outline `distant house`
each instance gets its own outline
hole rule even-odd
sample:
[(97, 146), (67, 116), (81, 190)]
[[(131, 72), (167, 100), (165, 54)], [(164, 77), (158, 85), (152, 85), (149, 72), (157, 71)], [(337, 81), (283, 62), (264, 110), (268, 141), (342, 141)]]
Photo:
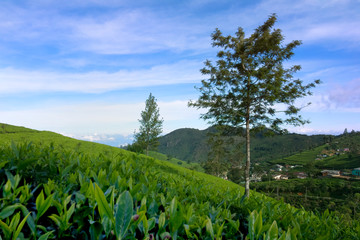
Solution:
[(250, 182), (260, 182), (262, 180), (262, 176), (265, 174), (252, 174), (250, 178)]
[(275, 166), (275, 170), (278, 171), (283, 171), (281, 170), (285, 167), (279, 164), (276, 164)]
[(341, 175), (339, 170), (323, 170), (322, 172), (321, 170), (322, 176), (339, 176)]
[(307, 178), (307, 174), (304, 172), (296, 172), (292, 173), (295, 174), (293, 175), (300, 179), (304, 179)]
[(352, 175), (355, 176), (360, 176), (360, 168), (356, 168), (352, 171)]
[(288, 180), (288, 176), (287, 175), (279, 174), (272, 177), (276, 180)]

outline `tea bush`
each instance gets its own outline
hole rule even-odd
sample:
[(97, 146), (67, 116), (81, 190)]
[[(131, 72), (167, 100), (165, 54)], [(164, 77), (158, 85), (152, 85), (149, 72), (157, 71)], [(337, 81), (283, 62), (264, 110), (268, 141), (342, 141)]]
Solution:
[(243, 196), (243, 188), (230, 182), (141, 155), (115, 149), (106, 153), (89, 154), (55, 146), (51, 144), (12, 143), (0, 146), (0, 239), (166, 239), (360, 239), (360, 225), (357, 220), (347, 225), (342, 224), (342, 219), (327, 212), (317, 215), (254, 192), (248, 200)]

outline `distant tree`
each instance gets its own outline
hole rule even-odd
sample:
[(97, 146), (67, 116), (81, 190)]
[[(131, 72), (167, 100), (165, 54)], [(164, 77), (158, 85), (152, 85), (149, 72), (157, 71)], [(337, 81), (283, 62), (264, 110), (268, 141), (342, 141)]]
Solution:
[(312, 178), (318, 175), (319, 174), (319, 170), (315, 167), (315, 163), (313, 162), (307, 162), (304, 166), (305, 171), (310, 179), (311, 178)]
[(229, 150), (227, 149), (226, 142), (226, 138), (223, 136), (221, 128), (217, 127), (217, 131), (209, 133), (207, 142), (210, 147), (210, 150), (208, 154), (208, 158), (206, 162), (203, 167), (204, 167), (206, 173), (214, 175), (220, 177), (225, 177), (229, 167), (229, 163), (227, 161), (229, 153)]
[[(294, 79), (294, 74), (302, 68), (298, 64), (288, 68), (283, 67), (283, 62), (290, 59), (293, 54), (293, 49), (302, 43), (298, 41), (293, 41), (285, 45), (283, 44), (284, 38), (280, 29), (273, 29), (277, 16), (273, 13), (263, 25), (259, 26), (251, 36), (246, 39), (243, 29), (239, 28), (235, 35), (224, 36), (218, 28), (212, 35), (212, 46), (222, 48), (217, 54), (218, 59), (214, 64), (206, 59), (205, 66), (200, 72), (210, 78), (202, 81), (202, 85), (198, 90), (202, 93), (196, 102), (189, 101), (189, 107), (206, 108), (208, 113), (202, 114), (202, 118), (213, 124), (234, 126), (235, 127), (246, 125), (246, 155), (245, 180), (245, 195), (249, 197), (250, 163), (250, 128), (257, 130), (267, 127), (282, 133), (281, 124), (302, 125), (308, 122), (299, 115), (300, 107), (295, 107), (295, 100), (311, 94), (310, 89), (321, 82), (317, 80), (306, 85), (299, 79)], [(287, 107), (279, 117), (278, 110), (274, 105)]]
[(156, 149), (159, 144), (159, 135), (161, 134), (162, 130), (163, 119), (160, 118), (159, 109), (154, 96), (150, 92), (150, 94), (146, 102), (145, 110), (141, 112), (141, 119), (139, 119), (140, 125), (139, 132), (135, 134), (135, 144), (145, 150), (147, 156), (149, 150)]
[(126, 145), (126, 150), (137, 153), (143, 153), (144, 151), (144, 150), (143, 146), (138, 143), (139, 142), (134, 142), (134, 143), (127, 146)]
[(244, 180), (244, 176), (243, 171), (244, 171), (244, 167), (239, 167), (233, 166), (229, 168), (228, 175), (227, 175), (229, 180), (233, 182), (238, 184), (240, 183)]
[(358, 209), (360, 209), (360, 193), (356, 193), (350, 197), (348, 201), (349, 202), (349, 206), (352, 208), (353, 212), (353, 217), (355, 220), (358, 214)]

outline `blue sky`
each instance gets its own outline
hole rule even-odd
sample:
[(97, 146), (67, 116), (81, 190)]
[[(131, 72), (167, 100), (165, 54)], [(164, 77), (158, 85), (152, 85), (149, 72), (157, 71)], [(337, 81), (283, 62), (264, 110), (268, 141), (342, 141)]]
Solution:
[(193, 88), (204, 78), (199, 71), (206, 59), (214, 59), (217, 49), (212, 48), (210, 35), (217, 27), (225, 34), (232, 34), (241, 26), (248, 36), (274, 12), (279, 17), (276, 27), (282, 29), (286, 41), (302, 40), (303, 44), (296, 49), (294, 57), (287, 64), (300, 64), (303, 68), (297, 76), (307, 82), (319, 79), (324, 83), (315, 89), (313, 96), (300, 100), (299, 105), (311, 100), (312, 106), (303, 109), (302, 115), (312, 123), (301, 127), (289, 127), (290, 131), (308, 134), (324, 133), (339, 134), (345, 129), (360, 131), (360, 0), (305, 0), (301, 1), (275, 0), (252, 1), (248, 0), (222, 1), (205, 0), (183, 1), (139, 1), (91, 0), (55, 1), (48, 0), (16, 1), (4, 0), (0, 7), (0, 122), (24, 126), (41, 130), (49, 130), (79, 138), (98, 141), (131, 135), (138, 126), (138, 120), (146, 99), (151, 91), (157, 99), (161, 115), (164, 119), (164, 134), (179, 128), (188, 127), (203, 129), (208, 126), (199, 117), (200, 111), (187, 107), (187, 101), (197, 99), (199, 93)]

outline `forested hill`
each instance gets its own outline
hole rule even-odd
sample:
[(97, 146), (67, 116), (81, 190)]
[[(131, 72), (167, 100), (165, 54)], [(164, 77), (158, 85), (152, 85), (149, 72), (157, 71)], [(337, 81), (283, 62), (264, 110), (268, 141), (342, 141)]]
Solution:
[[(252, 158), (254, 162), (265, 161), (281, 158), (295, 154), (295, 153), (310, 149), (324, 144), (329, 135), (314, 135), (310, 136), (298, 134), (293, 134), (277, 135), (269, 137), (265, 137), (261, 132), (252, 137), (251, 141), (251, 146)], [(160, 144), (158, 151), (164, 154), (181, 159), (188, 162), (201, 162), (206, 160), (210, 149), (209, 145), (207, 142), (209, 132), (214, 132), (214, 127), (203, 130), (185, 128), (176, 130), (160, 138)], [(245, 149), (245, 142), (243, 137), (234, 137), (235, 141), (236, 142), (231, 145), (236, 146), (240, 143), (244, 143), (239, 146)]]

